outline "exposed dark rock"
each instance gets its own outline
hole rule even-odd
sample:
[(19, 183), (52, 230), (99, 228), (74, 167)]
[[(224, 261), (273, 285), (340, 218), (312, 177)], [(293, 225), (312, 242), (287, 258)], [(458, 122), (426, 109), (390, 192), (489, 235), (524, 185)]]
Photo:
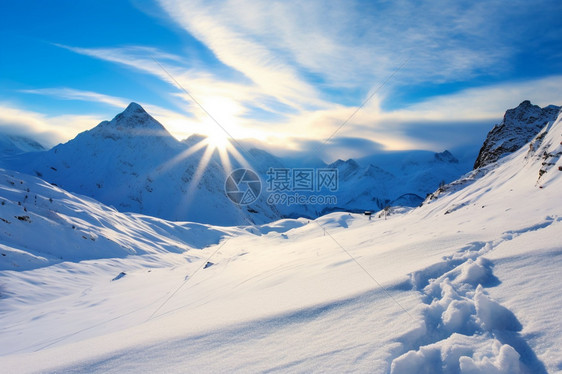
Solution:
[(489, 132), (476, 160), (473, 168), (476, 169), (490, 164), (509, 154), (518, 150), (530, 141), (550, 122), (556, 119), (560, 111), (560, 107), (552, 105), (542, 108), (526, 100), (521, 103), (517, 108), (510, 109), (505, 113), (503, 121), (497, 125)]

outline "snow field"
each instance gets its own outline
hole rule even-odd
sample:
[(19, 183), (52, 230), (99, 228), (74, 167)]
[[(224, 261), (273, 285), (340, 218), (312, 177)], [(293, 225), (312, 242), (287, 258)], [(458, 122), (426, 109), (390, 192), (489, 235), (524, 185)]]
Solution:
[[(286, 220), (262, 226), (225, 228), (163, 221), (139, 215), (119, 213), (91, 200), (65, 193), (34, 178), (18, 175), (22, 182), (16, 189), (15, 174), (6, 171), (0, 180), (7, 204), (0, 206), (2, 234), (0, 289), (1, 297), (0, 322), (9, 328), (0, 330), (0, 367), (7, 372), (255, 372), (498, 373), (530, 373), (561, 372), (562, 323), (559, 314), (562, 304), (560, 269), (562, 262), (562, 246), (560, 241), (562, 173), (557, 170), (561, 162), (553, 156), (554, 165), (543, 165), (544, 153), (557, 154), (562, 134), (562, 125), (558, 120), (540, 140), (532, 153), (525, 148), (488, 169), (482, 177), (467, 176), (464, 189), (445, 189), (441, 196), (414, 210), (407, 210), (369, 221), (365, 216), (338, 212), (313, 220)], [(11, 218), (22, 214), (21, 196), (28, 188), (59, 205), (55, 220), (49, 207), (32, 204), (25, 205), (30, 221)], [(33, 235), (58, 230), (57, 241)], [(67, 248), (82, 242), (79, 251)], [(28, 262), (21, 252), (38, 260)]]

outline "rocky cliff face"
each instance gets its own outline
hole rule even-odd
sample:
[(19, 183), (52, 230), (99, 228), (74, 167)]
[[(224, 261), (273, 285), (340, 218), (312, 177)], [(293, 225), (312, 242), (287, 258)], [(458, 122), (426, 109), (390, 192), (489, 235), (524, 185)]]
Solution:
[(548, 123), (556, 120), (561, 108), (553, 105), (541, 108), (527, 100), (521, 103), (518, 107), (507, 110), (501, 123), (497, 125), (489, 132), (476, 160), (474, 166), (475, 169), (488, 165), (507, 155), (516, 151), (533, 139)]

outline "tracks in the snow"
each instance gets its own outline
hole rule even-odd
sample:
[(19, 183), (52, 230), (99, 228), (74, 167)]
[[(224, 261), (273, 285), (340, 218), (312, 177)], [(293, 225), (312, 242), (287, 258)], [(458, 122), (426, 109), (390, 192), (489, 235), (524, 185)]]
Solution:
[(395, 374), (416, 372), (421, 373), (458, 373), (462, 372), (479, 373), (546, 373), (545, 368), (520, 333), (522, 326), (513, 312), (501, 305), (489, 296), (486, 289), (501, 284), (500, 280), (493, 274), (493, 262), (483, 257), (498, 245), (525, 233), (546, 228), (560, 218), (547, 217), (544, 221), (526, 228), (505, 232), (496, 242), (473, 242), (458, 250), (455, 254), (445, 257), (442, 261), (410, 275), (412, 288), (420, 293), (423, 303), (419, 311), (422, 317), (420, 325), (402, 336), (399, 340), (403, 348), (390, 360), (390, 371)]

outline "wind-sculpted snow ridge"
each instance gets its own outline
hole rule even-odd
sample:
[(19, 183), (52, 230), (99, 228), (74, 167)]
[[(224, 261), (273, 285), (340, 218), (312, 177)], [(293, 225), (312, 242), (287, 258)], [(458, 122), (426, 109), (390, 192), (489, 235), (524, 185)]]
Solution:
[(494, 169), (496, 166), (496, 164), (490, 164), (490, 165), (479, 168), (471, 171), (467, 173), (460, 178), (448, 184), (439, 187), (435, 192), (428, 194), (422, 204), (423, 205), (428, 203), (442, 196), (451, 194), (463, 189), (476, 181), (486, 175), (489, 171)]
[[(562, 220), (559, 216), (553, 215), (537, 223), (513, 230), (508, 230), (492, 241), (472, 243), (451, 256), (445, 256), (444, 261), (411, 274), (411, 286), (420, 293), (425, 304), (419, 311), (423, 318), (422, 324), (401, 337), (403, 353), (392, 360), (391, 369), (392, 373), (534, 373), (547, 373), (545, 366), (530, 346), (526, 336), (521, 333), (523, 326), (513, 312), (489, 296), (489, 291), (503, 282), (493, 272), (495, 263), (487, 257), (492, 256), (500, 257), (496, 248), (502, 247), (504, 253), (508, 251), (513, 240), (532, 236), (541, 242), (542, 233)], [(459, 180), (444, 186), (427, 198), (424, 204), (430, 206), (440, 200), (445, 199), (440, 206), (441, 214), (458, 216), (477, 207), (488, 209), (487, 205), (509, 200), (509, 194), (524, 185), (530, 188), (524, 199), (513, 205), (523, 205), (541, 198), (542, 190), (552, 188), (552, 184), (560, 179), (562, 168), (559, 163), (562, 152), (562, 122), (560, 114), (556, 120), (546, 124), (528, 144), (513, 154), (498, 161), (472, 171)], [(515, 257), (509, 261), (524, 262)], [(501, 213), (497, 211), (498, 219), (502, 219)], [(544, 256), (551, 254), (537, 255), (537, 259)], [(543, 271), (538, 266), (535, 271)], [(511, 211), (511, 206), (504, 211)]]

